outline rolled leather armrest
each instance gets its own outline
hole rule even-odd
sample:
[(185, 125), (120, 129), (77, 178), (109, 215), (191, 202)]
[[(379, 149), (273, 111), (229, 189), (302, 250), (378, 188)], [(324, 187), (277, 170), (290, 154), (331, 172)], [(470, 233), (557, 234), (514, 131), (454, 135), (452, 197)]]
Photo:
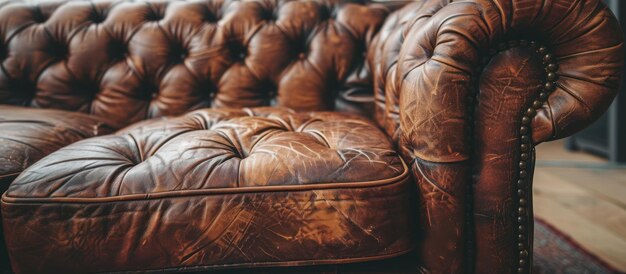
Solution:
[(542, 142), (568, 136), (580, 130), (598, 118), (609, 106), (617, 92), (623, 63), (623, 39), (619, 23), (601, 0), (472, 0), (449, 3), (432, 15), (419, 17), (403, 28), (404, 41), (399, 53), (394, 79), (399, 93), (399, 145), (405, 159), (412, 161), (413, 173), (419, 186), (421, 215), (419, 251), (421, 264), (429, 273), (529, 273), (532, 263), (532, 176), (534, 165), (534, 146)]

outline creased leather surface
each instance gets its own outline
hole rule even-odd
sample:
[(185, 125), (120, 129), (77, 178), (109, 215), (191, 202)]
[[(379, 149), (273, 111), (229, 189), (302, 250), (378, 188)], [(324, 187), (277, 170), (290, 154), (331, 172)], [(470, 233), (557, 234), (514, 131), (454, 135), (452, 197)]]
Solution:
[(371, 121), (361, 117), (329, 112), (295, 113), (285, 109), (268, 108), (243, 110), (200, 110), (177, 118), (147, 121), (123, 130), (115, 134), (86, 140), (64, 148), (49, 157), (38, 162), (19, 176), (9, 189), (7, 197), (34, 197), (93, 198), (203, 189), (294, 185), (381, 180), (398, 176), (404, 172), (402, 163), (387, 137), (375, 127)]
[(111, 271), (163, 269), (169, 268), (249, 266), (269, 264), (286, 265), (337, 262), (398, 255), (412, 248), (411, 204), (412, 188), (407, 169), (387, 138), (372, 122), (360, 116), (328, 112), (294, 113), (285, 109), (263, 108), (243, 110), (201, 110), (176, 118), (150, 120), (120, 131), (116, 134), (88, 139), (65, 147), (38, 162), (19, 176), (4, 195), (2, 208), (7, 244), (15, 270), (19, 273), (69, 271)]
[(150, 1), (146, 2), (114, 1), (47, 1), (35, 4), (19, 2), (3, 3), (0, 7), (0, 58), (3, 68), (0, 72), (0, 103), (79, 111), (110, 119), (119, 127), (148, 118), (170, 115), (179, 115), (191, 110), (209, 106), (224, 107), (284, 106), (299, 110), (340, 110), (370, 113), (373, 107), (369, 67), (365, 61), (366, 50), (389, 12), (384, 5), (345, 1), (216, 1)]
[[(474, 220), (476, 231), (476, 270), (491, 273), (504, 273), (515, 272), (518, 266), (517, 254), (521, 251), (517, 248), (518, 236), (518, 224), (514, 217), (517, 212), (518, 196), (512, 191), (517, 186), (519, 157), (521, 109), (527, 108), (536, 98), (545, 74), (540, 56), (525, 48), (515, 48), (497, 54), (485, 69), (485, 73), (489, 77), (483, 77), (480, 82), (480, 91), (476, 113), (475, 133), (476, 132), (474, 193), (476, 198), (474, 202)], [(499, 138), (492, 138), (492, 136), (502, 136)], [(527, 225), (526, 230), (533, 228)]]
[(357, 263), (353, 263), (326, 265), (291, 267), (276, 267), (262, 268), (240, 269), (235, 269), (219, 270), (208, 272), (200, 272), (200, 273), (223, 274), (310, 274), (425, 274), (424, 270), (415, 263), (416, 252), (411, 252), (400, 256), (388, 259), (377, 261), (372, 261)]
[(400, 134), (399, 128), (400, 124), (400, 110), (399, 105), (400, 95), (396, 72), (398, 63), (398, 56), (405, 39), (406, 32), (413, 30), (419, 30), (424, 22), (427, 22), (429, 18), (444, 6), (448, 4), (449, 0), (430, 0), (426, 1), (416, 1), (391, 14), (386, 20), (379, 33), (374, 39), (370, 48), (368, 57), (373, 74), (375, 103), (375, 116), (376, 120), (385, 130), (388, 136), (392, 136), (395, 143), (399, 142)]
[[(18, 272), (75, 271), (85, 266), (96, 271), (146, 269), (186, 270), (242, 266), (315, 264), (394, 255), (409, 250), (412, 237), (418, 237), (418, 263), (429, 273), (509, 273), (516, 270), (513, 185), (518, 166), (519, 119), (533, 96), (543, 69), (529, 53), (516, 48), (501, 53), (482, 71), (481, 62), (489, 48), (511, 37), (524, 36), (548, 46), (559, 66), (557, 86), (531, 123), (533, 144), (570, 135), (602, 114), (615, 94), (623, 61), (623, 42), (617, 22), (600, 0), (464, 0), (458, 1), (434, 0), (413, 3), (383, 22), (389, 10), (378, 5), (332, 1), (58, 2), (36, 4), (2, 3), (0, 9), (0, 60), (0, 102), (79, 111), (113, 119), (117, 128), (143, 119), (177, 114), (204, 107), (287, 106), (299, 110), (368, 110), (372, 68), (377, 120), (389, 138), (365, 119), (329, 113), (293, 114), (283, 110), (223, 111), (204, 110), (181, 117), (138, 123), (112, 136), (80, 142), (35, 165), (45, 173), (26, 172), (3, 199), (4, 222)], [(402, 174), (414, 175), (419, 189), (417, 200), (410, 196), (414, 188)], [(467, 100), (481, 74), (477, 102)], [(394, 152), (393, 143), (412, 169), (408, 172)], [(411, 229), (410, 218), (417, 218), (419, 229)]]
[[(2, 225), (0, 225), (0, 272), (4, 273), (11, 271), (11, 268), (7, 249), (6, 248), (5, 240)], [(5, 176), (0, 179), (0, 192), (3, 193), (7, 190), (10, 184), (17, 176), (17, 174), (13, 176)], [(1, 212), (0, 215), (1, 217)]]
[(461, 1), (449, 4), (424, 23), (425, 27), (409, 29), (399, 56), (397, 79), (401, 79), (402, 100), (400, 101), (401, 121), (407, 151), (413, 151), (413, 155), (433, 162), (449, 162), (465, 160), (468, 154), (464, 135), (467, 124), (465, 117), (470, 86), (470, 76), (475, 75), (475, 69), (480, 63), (481, 53), (513, 32), (526, 33), (534, 39), (544, 41), (554, 54), (559, 64), (559, 80), (557, 89), (551, 96), (548, 103), (533, 122), (535, 143), (558, 137), (563, 137), (588, 124), (604, 112), (616, 93), (623, 60), (623, 40), (617, 20), (601, 1), (484, 1)]
[[(569, 135), (591, 123), (605, 111), (616, 94), (623, 63), (623, 39), (618, 22), (604, 4), (598, 0), (585, 1), (499, 0), (474, 0), (470, 1), (452, 1), (431, 16), (427, 12), (413, 24), (404, 24), (403, 35), (396, 38), (396, 43), (402, 43), (395, 69), (374, 77), (385, 82), (376, 82), (376, 87), (384, 86), (387, 100), (392, 106), (383, 108), (383, 113), (394, 114), (395, 104), (393, 98), (398, 98), (399, 120), (399, 149), (406, 161), (429, 162), (432, 170), (430, 178), (417, 178), (418, 182), (427, 184), (420, 189), (436, 189), (432, 193), (422, 191), (423, 204), (432, 205), (422, 209), (421, 214), (453, 206), (452, 214), (459, 216), (467, 207), (460, 202), (474, 183), (474, 213), (476, 246), (467, 248), (474, 253), (462, 253), (449, 249), (435, 249), (430, 245), (419, 248), (436, 252), (420, 258), (432, 273), (449, 273), (464, 261), (468, 269), (477, 273), (505, 273), (518, 272), (517, 227), (512, 225), (514, 212), (513, 190), (519, 167), (519, 124), (522, 116), (537, 91), (538, 75), (545, 75), (543, 67), (528, 59), (530, 54), (515, 51), (506, 55), (510, 59), (482, 70), (481, 63), (489, 49), (508, 39), (524, 37), (545, 44), (559, 65), (557, 86), (531, 123), (532, 140), (535, 144)], [(438, 235), (443, 239), (455, 239), (466, 226), (457, 223), (456, 228), (442, 222), (430, 230), (449, 235)], [(394, 133), (394, 115), (382, 115), (388, 134)], [(469, 100), (479, 74), (481, 81), (477, 104)], [(469, 170), (468, 177), (455, 175), (464, 170)], [(440, 200), (447, 193), (452, 193), (453, 199)], [(444, 265), (429, 262), (447, 261)], [(474, 107), (478, 115), (472, 119)], [(397, 50), (391, 47), (390, 54)]]
[(412, 172), (418, 185), (418, 217), (417, 230), (418, 244), (417, 263), (429, 273), (466, 273), (466, 247), (467, 241), (465, 217), (466, 186), (458, 183), (469, 177), (470, 171), (465, 162), (454, 164), (439, 164), (416, 159), (412, 166)]
[[(111, 128), (102, 120), (92, 116), (64, 111), (52, 110), (42, 110), (4, 105), (0, 105), (0, 178), (10, 177), (14, 178), (23, 170), (48, 154), (64, 146), (83, 139), (112, 132)], [(10, 181), (3, 187), (6, 189)]]
[[(55, 110), (44, 110), (4, 105), (0, 105), (0, 193), (4, 193), (15, 178), (26, 168), (50, 153), (62, 147), (82, 139), (113, 132), (101, 119), (84, 114)], [(0, 241), (0, 272), (8, 268), (8, 259), (4, 242), (4, 235)], [(2, 235), (2, 229), (0, 225), (0, 235)]]

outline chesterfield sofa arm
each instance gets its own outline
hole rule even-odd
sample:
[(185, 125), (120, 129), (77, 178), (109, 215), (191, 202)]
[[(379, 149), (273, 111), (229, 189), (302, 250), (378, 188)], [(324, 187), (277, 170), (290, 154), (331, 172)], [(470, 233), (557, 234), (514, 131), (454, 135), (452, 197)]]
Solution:
[[(534, 147), (539, 143), (569, 136), (593, 122), (607, 109), (617, 92), (623, 63), (623, 39), (619, 24), (608, 8), (599, 0), (535, 1), (511, 0), (476, 0), (472, 1), (427, 1), (407, 7), (400, 13), (419, 14), (390, 24), (403, 25), (396, 35), (378, 47), (381, 65), (378, 70), (387, 72), (378, 76), (376, 86), (385, 91), (385, 97), (378, 95), (379, 107), (378, 118), (385, 126), (389, 134), (396, 137), (404, 157), (411, 167), (420, 189), (420, 240), (418, 246), (421, 263), (428, 273), (529, 273), (532, 262), (533, 215), (531, 186), (534, 163)], [(384, 53), (398, 55), (397, 64), (386, 65)]]

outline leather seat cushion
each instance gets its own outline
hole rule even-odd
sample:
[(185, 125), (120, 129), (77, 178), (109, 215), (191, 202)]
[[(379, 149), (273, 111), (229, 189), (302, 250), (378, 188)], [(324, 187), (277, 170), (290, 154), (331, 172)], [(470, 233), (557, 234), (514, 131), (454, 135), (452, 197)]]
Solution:
[(272, 266), (351, 262), (397, 256), (412, 249), (411, 216), (412, 184), (405, 165), (386, 136), (370, 120), (354, 115), (329, 112), (295, 113), (285, 109), (258, 108), (242, 110), (199, 110), (180, 117), (144, 121), (114, 134), (81, 141), (55, 152), (22, 173), (2, 198), (2, 209), (11, 258), (16, 272), (51, 272), (157, 270), (187, 270), (255, 266)]
[(0, 105), (0, 189), (4, 190), (12, 180), (26, 168), (45, 156), (67, 145), (82, 139), (112, 132), (111, 128), (100, 119), (90, 115), (59, 110), (46, 110), (4, 105)]
[[(0, 105), (0, 193), (4, 192), (15, 178), (26, 168), (50, 153), (79, 140), (98, 135), (113, 132), (102, 120), (90, 115), (59, 110), (47, 110), (5, 105)], [(0, 225), (0, 272), (8, 270), (8, 264), (4, 241), (4, 237), (1, 237), (2, 229)]]

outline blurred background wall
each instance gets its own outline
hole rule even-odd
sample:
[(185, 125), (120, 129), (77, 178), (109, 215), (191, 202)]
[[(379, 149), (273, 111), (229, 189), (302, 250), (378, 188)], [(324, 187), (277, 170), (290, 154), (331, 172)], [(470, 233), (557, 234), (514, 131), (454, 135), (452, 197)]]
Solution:
[[(565, 144), (566, 148), (570, 150), (583, 150), (608, 159), (613, 164), (626, 164), (626, 94), (624, 94), (626, 85), (626, 80), (622, 82), (620, 93), (608, 112), (597, 122), (585, 130), (568, 139)], [(605, 0), (605, 1), (622, 22), (622, 26), (625, 27), (626, 17), (626, 1), (622, 0)]]

